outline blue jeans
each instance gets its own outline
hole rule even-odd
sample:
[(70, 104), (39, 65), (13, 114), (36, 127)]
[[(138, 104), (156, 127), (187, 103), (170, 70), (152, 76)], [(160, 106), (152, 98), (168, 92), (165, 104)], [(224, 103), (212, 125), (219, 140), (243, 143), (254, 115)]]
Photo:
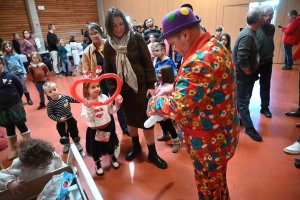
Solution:
[(253, 128), (253, 124), (250, 115), (249, 107), (250, 101), (250, 91), (253, 86), (254, 82), (245, 82), (238, 80), (237, 81), (237, 98), (238, 108), (242, 123), (244, 127), (249, 128)]
[[(45, 99), (44, 98), (45, 92), (44, 94), (43, 86), (45, 82), (46, 81), (42, 81), (40, 82), (36, 82), (36, 84), (35, 84), (38, 91), (39, 92), (40, 100), (41, 103), (44, 103)], [(49, 101), (49, 97), (47, 95), (47, 97)]]
[(18, 77), (21, 82), (23, 87), (23, 91), (24, 93), (28, 93), (28, 90), (26, 86), (25, 81), (24, 74), (22, 73), (16, 74), (17, 78)]
[(292, 67), (293, 65), (292, 53), (292, 49), (293, 45), (283, 43), (284, 45), (284, 49), (285, 57), (284, 64), (287, 66)]
[[(61, 60), (62, 64), (62, 69), (64, 73), (67, 71), (70, 73), (71, 71), (72, 73), (72, 66), (69, 60), (67, 59), (63, 60)], [(67, 69), (66, 67), (67, 64)]]

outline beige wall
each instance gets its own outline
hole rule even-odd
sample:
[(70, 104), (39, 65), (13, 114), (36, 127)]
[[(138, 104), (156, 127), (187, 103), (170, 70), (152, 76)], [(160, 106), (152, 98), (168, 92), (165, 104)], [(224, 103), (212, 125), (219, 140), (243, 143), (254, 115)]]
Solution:
[[(105, 14), (110, 7), (117, 7), (123, 11), (125, 15), (130, 16), (132, 20), (135, 19), (142, 24), (146, 18), (150, 17), (154, 18), (155, 24), (160, 27), (162, 18), (169, 12), (179, 7), (185, 3), (189, 3), (193, 5), (195, 15), (196, 14), (203, 19), (201, 23), (211, 34), (214, 34), (216, 26), (224, 26), (225, 32), (230, 34), (232, 38), (232, 47), (239, 32), (239, 28), (246, 26), (246, 21), (245, 17), (249, 7), (249, 3), (254, 2), (262, 2), (265, 0), (103, 0)], [(300, 13), (300, 0), (280, 0), (276, 22), (286, 26), (289, 21), (287, 15), (290, 10), (295, 9)], [(280, 29), (278, 29), (276, 24), (276, 30), (274, 38), (275, 44), (274, 63), (282, 63), (284, 59), (283, 47), (281, 41), (282, 33)], [(299, 60), (296, 64), (300, 64)]]

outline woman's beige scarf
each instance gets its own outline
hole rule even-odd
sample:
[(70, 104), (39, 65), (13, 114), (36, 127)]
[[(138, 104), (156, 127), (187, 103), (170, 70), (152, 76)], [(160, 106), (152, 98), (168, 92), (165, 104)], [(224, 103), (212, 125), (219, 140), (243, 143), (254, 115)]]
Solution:
[[(119, 39), (115, 37), (110, 38), (110, 36), (108, 39), (109, 43), (116, 52), (116, 67), (117, 75), (121, 78), (122, 82), (125, 80), (125, 81), (137, 94), (138, 90), (138, 85), (137, 78), (127, 57), (127, 46), (130, 38), (131, 32), (132, 31), (128, 31), (128, 33), (123, 35), (123, 37)], [(123, 81), (123, 77), (124, 75), (124, 80)]]

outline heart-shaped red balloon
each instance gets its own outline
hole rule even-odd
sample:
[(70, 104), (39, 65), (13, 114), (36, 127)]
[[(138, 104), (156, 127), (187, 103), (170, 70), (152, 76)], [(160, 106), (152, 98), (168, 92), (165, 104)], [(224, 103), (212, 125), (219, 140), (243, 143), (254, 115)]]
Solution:
[(76, 99), (78, 102), (83, 103), (87, 101), (87, 100), (79, 96), (76, 92), (76, 88), (78, 84), (82, 83), (95, 82), (100, 83), (101, 80), (107, 78), (113, 78), (116, 80), (117, 86), (115, 93), (109, 98), (104, 102), (92, 101), (91, 100), (91, 105), (96, 106), (106, 105), (109, 104), (115, 100), (119, 94), (121, 90), (122, 84), (120, 77), (117, 75), (112, 73), (108, 73), (102, 75), (97, 78), (85, 78), (79, 79), (74, 81), (70, 88), (70, 92), (74, 99)]

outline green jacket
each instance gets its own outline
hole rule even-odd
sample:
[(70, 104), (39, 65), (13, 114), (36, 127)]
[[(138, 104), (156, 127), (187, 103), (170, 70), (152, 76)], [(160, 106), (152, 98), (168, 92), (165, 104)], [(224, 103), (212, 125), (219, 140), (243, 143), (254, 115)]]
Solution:
[(68, 59), (67, 54), (66, 56), (67, 51), (64, 46), (60, 45), (58, 47), (58, 55), (61, 60), (64, 60)]

